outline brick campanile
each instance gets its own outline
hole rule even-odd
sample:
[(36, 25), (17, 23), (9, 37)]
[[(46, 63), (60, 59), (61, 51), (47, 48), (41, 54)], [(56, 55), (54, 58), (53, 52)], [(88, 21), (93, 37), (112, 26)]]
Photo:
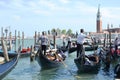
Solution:
[(100, 11), (100, 4), (98, 7), (97, 17), (96, 24), (96, 31), (97, 33), (101, 33), (102, 31), (102, 23)]

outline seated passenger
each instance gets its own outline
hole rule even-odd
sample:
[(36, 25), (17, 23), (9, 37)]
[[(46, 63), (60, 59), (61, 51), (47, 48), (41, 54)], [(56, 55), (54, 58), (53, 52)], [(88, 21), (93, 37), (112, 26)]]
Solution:
[(98, 63), (99, 61), (99, 57), (95, 54), (94, 54), (90, 56), (89, 59), (90, 60), (94, 62), (94, 63)]

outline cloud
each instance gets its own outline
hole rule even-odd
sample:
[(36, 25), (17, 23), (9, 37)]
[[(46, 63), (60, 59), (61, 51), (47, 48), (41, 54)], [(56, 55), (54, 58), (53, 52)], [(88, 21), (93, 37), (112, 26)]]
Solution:
[(4, 1), (0, 1), (0, 6), (6, 5), (5, 4), (5, 2)]
[(120, 8), (116, 7), (108, 7), (110, 8), (106, 7), (102, 9), (102, 13), (103, 17), (105, 17), (111, 19), (120, 19), (120, 15), (119, 17), (120, 11), (119, 13), (120, 9)]
[(80, 14), (86, 14), (84, 15), (88, 14), (86, 15), (96, 14), (97, 12), (97, 8), (88, 4), (81, 1), (79, 1), (75, 3), (75, 9), (79, 11), (78, 12), (82, 13)]
[(70, 2), (70, 0), (60, 0), (61, 3), (66, 4)]
[(17, 21), (21, 20), (21, 16), (17, 15), (13, 15), (13, 19), (16, 21)]
[(51, 14), (50, 12), (43, 10), (34, 10), (33, 12), (36, 14), (41, 14), (47, 16)]
[(42, 5), (43, 8), (46, 7), (50, 9), (56, 7), (56, 4), (54, 2), (46, 0), (40, 0), (38, 3), (38, 5)]
[(36, 7), (37, 7), (37, 3), (34, 2), (34, 1), (30, 1), (29, 0), (28, 5), (33, 8)]
[[(90, 25), (96, 22), (95, 20), (96, 20), (97, 7), (96, 4), (92, 4), (95, 2), (93, 1), (94, 2), (89, 1), (92, 3), (87, 2), (87, 0), (83, 1), (85, 0), (33, 0), (11, 0), (13, 1), (5, 0), (0, 0), (0, 14), (1, 12), (3, 17), (3, 14), (5, 19), (8, 18), (4, 16), (8, 15), (6, 16), (10, 16), (14, 14), (16, 15), (12, 16), (16, 21), (20, 21), (22, 18), (26, 18), (24, 19), (29, 20), (28, 18), (36, 18), (36, 20), (39, 20), (41, 17), (48, 21), (48, 25), (53, 22), (53, 24), (55, 24), (54, 22), (62, 24), (68, 23), (66, 24), (83, 24), (84, 27), (86, 23), (86, 22)], [(120, 15), (119, 17), (120, 11), (120, 7), (107, 7), (101, 6), (101, 9), (102, 19), (107, 22), (113, 22), (113, 21), (117, 23), (120, 21)], [(52, 20), (48, 20), (51, 18), (52, 18)], [(32, 23), (35, 24), (33, 23), (37, 24), (37, 22)], [(96, 25), (91, 25), (94, 26)], [(9, 15), (8, 13), (9, 11)], [(37, 18), (36, 16), (37, 14)], [(2, 8), (4, 9), (1, 9)]]

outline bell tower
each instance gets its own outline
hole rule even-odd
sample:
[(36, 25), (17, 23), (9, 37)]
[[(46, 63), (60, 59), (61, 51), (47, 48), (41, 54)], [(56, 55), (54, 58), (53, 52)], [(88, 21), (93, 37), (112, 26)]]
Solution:
[(102, 23), (100, 10), (100, 4), (98, 7), (97, 17), (96, 24), (96, 31), (97, 33), (101, 33), (102, 31)]

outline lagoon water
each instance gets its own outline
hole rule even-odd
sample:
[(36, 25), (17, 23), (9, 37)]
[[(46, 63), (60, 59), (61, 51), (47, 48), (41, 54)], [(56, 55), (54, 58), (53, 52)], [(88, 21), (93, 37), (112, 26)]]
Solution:
[[(65, 59), (65, 64), (68, 66), (66, 67), (63, 65), (60, 66), (60, 67), (47, 70), (42, 70), (40, 66), (38, 64), (36, 60), (35, 60), (32, 62), (30, 62), (30, 57), (28, 57), (20, 58), (16, 66), (3, 80), (114, 80), (114, 70), (113, 72), (115, 64), (111, 64), (111, 66), (109, 70), (110, 71), (104, 71), (104, 69), (103, 65), (97, 73), (90, 73), (92, 72), (84, 73), (79, 73), (77, 68), (74, 62), (74, 58), (76, 57), (76, 52), (75, 52), (73, 53), (72, 53), (68, 55), (67, 56), (66, 61)], [(25, 40), (25, 46), (29, 46), (33, 44), (35, 42), (32, 40)], [(87, 54), (89, 54), (92, 52), (87, 52)]]

